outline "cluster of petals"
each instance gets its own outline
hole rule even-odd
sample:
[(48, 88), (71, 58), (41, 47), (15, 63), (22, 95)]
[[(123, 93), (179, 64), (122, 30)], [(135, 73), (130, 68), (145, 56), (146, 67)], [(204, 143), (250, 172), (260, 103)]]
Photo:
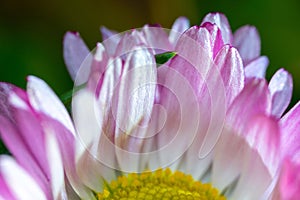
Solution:
[[(67, 32), (64, 39), (64, 59), (76, 86), (87, 83), (85, 87), (74, 94), (72, 106), (72, 122), (61, 102), (44, 82), (34, 77), (29, 77), (27, 92), (4, 82), (0, 86), (0, 127), (1, 137), (14, 157), (0, 156), (0, 199), (77, 199), (95, 199), (94, 193), (102, 192), (105, 184), (117, 178), (120, 173), (151, 171), (167, 167), (192, 175), (194, 179), (203, 182), (209, 182), (230, 199), (269, 199), (294, 200), (300, 196), (300, 103), (296, 104), (291, 110), (284, 114), (292, 95), (292, 77), (283, 69), (278, 70), (268, 83), (264, 77), (269, 62), (267, 57), (260, 55), (260, 38), (256, 28), (248, 25), (240, 28), (233, 34), (226, 17), (219, 13), (209, 13), (203, 20), (200, 26), (190, 26), (188, 20), (183, 17), (177, 19), (169, 32), (158, 26), (146, 25), (142, 28), (119, 34), (104, 27), (100, 28), (104, 42), (97, 44), (95, 53), (91, 53), (77, 32)], [(157, 68), (155, 55), (170, 51), (177, 52), (175, 56)], [(29, 187), (28, 181), (34, 185)]]

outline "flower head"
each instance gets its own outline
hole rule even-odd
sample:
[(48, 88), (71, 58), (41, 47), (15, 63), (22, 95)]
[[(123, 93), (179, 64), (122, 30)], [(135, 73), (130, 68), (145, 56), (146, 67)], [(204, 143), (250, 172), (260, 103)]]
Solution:
[[(299, 104), (282, 117), (289, 103), (292, 92), (292, 78), (285, 70), (279, 69), (268, 84), (264, 77), (268, 62), (267, 57), (260, 55), (260, 40), (257, 30), (251, 26), (242, 27), (232, 34), (227, 18), (221, 13), (211, 13), (206, 16), (200, 26), (189, 27), (189, 22), (184, 16), (177, 19), (169, 32), (159, 26), (146, 25), (141, 29), (135, 29), (123, 34), (119, 34), (104, 27), (101, 30), (104, 41), (97, 44), (95, 52), (90, 52), (78, 33), (68, 32), (64, 39), (64, 59), (76, 87), (84, 88), (74, 93), (72, 105), (73, 122), (52, 90), (42, 80), (29, 76), (27, 92), (4, 82), (0, 86), (0, 132), (2, 138), (14, 157), (0, 156), (0, 199), (7, 199), (118, 199), (227, 199), (274, 199), (290, 200), (297, 199), (299, 195), (299, 119)], [(161, 56), (168, 57), (162, 62), (157, 63)]]
[[(150, 173), (163, 168), (169, 168), (159, 173), (163, 180), (170, 169), (174, 173), (190, 174), (196, 182), (209, 183), (219, 191), (218, 197), (224, 195), (229, 199), (267, 199), (273, 197), (283, 183), (286, 172), (283, 171), (278, 180), (278, 173), (288, 167), (282, 168), (283, 158), (287, 154), (283, 147), (288, 143), (282, 137), (284, 131), (280, 118), (290, 101), (292, 90), (292, 78), (283, 68), (277, 72), (268, 84), (264, 77), (268, 62), (267, 56), (260, 56), (260, 40), (257, 30), (251, 26), (242, 27), (232, 34), (227, 18), (221, 13), (211, 13), (206, 16), (200, 26), (189, 27), (188, 19), (182, 17), (176, 20), (169, 35), (160, 27), (145, 26), (139, 30), (132, 30), (124, 34), (119, 34), (104, 27), (100, 28), (105, 41), (98, 44), (95, 53), (91, 54), (77, 33), (67, 33), (64, 42), (64, 53), (66, 64), (77, 86), (87, 82), (87, 87), (75, 94), (73, 101), (73, 118), (81, 143), (78, 148), (76, 164), (78, 175), (85, 185), (98, 194), (99, 199), (129, 197), (138, 198), (148, 186), (141, 182), (142, 177), (160, 184), (161, 180), (157, 182), (155, 173)], [(158, 54), (173, 51), (176, 55), (158, 68), (155, 59)], [(165, 185), (152, 194), (145, 193), (153, 198), (170, 187)], [(190, 194), (191, 190), (185, 189), (184, 194)], [(173, 180), (177, 176), (167, 175)], [(287, 172), (296, 173), (294, 169)]]

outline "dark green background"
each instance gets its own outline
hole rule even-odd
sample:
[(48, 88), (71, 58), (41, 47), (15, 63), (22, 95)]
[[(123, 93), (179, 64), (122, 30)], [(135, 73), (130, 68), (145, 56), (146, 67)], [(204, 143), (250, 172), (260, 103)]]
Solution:
[(124, 0), (104, 1), (88, 0), (84, 1), (74, 0), (31, 1), (2, 0), (0, 4), (0, 56), (1, 60), (0, 75), (0, 80), (11, 82), (21, 87), (25, 87), (25, 79), (27, 75), (32, 74), (42, 78), (59, 94), (71, 89), (72, 83), (64, 66), (62, 55), (62, 40), (64, 33), (68, 30), (78, 30), (90, 48), (94, 47), (97, 41), (101, 40), (99, 29), (100, 25), (104, 25), (112, 29), (122, 31), (141, 26), (146, 23), (159, 23), (164, 27), (169, 28), (177, 16), (187, 16), (193, 24), (199, 24), (206, 13), (213, 11), (219, 11), (225, 13), (229, 20), (234, 31), (243, 24), (251, 24), (257, 26), (262, 39), (262, 53), (270, 58), (270, 66), (268, 70), (268, 77), (282, 66), (292, 73), (294, 80), (294, 87), (293, 104), (299, 100), (300, 88), (300, 77), (299, 73), (300, 61), (299, 49), (300, 41), (300, 1), (296, 0), (247, 0), (185, 0), (180, 1), (172, 0)]

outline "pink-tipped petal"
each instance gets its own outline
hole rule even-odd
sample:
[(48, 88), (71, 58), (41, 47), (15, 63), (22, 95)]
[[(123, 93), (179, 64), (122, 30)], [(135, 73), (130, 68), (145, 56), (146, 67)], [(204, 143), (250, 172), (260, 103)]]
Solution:
[(232, 32), (228, 21), (225, 15), (221, 13), (208, 13), (204, 18), (201, 24), (201, 25), (207, 22), (209, 22), (218, 26), (221, 31), (224, 44), (231, 44), (233, 39)]
[(244, 88), (241, 92), (235, 99), (231, 105), (227, 114), (227, 118), (228, 123), (232, 125), (237, 133), (238, 134), (245, 134), (245, 127), (244, 123), (250, 120), (254, 116), (261, 114), (265, 114), (270, 112), (271, 105), (270, 101), (270, 97), (267, 86), (266, 81), (262, 79), (250, 79), (246, 84)]
[(247, 25), (240, 28), (234, 33), (234, 37), (233, 44), (238, 50), (241, 55), (242, 59), (243, 59), (244, 65), (246, 65), (253, 60), (258, 57), (259, 57), (261, 49), (261, 43), (259, 34), (256, 28), (252, 26)]
[(280, 118), (288, 106), (292, 97), (293, 83), (291, 75), (286, 71), (283, 69), (279, 69), (273, 76), (270, 81), (269, 85), (269, 89), (271, 94), (272, 100), (272, 115), (276, 116), (276, 117)]
[(0, 159), (0, 173), (6, 183), (11, 190), (11, 193), (17, 198), (15, 199), (30, 200), (35, 199), (44, 200), (51, 199), (51, 197), (46, 195), (32, 177), (21, 167), (18, 164), (13, 158), (6, 156), (1, 156)]
[(257, 115), (259, 116), (254, 116), (250, 119), (248, 124), (246, 128), (248, 130), (245, 134), (247, 142), (252, 148), (258, 152), (263, 162), (268, 169), (272, 177), (276, 175), (279, 165), (281, 161), (280, 142), (280, 130), (278, 121), (274, 118), (264, 115)]
[(245, 76), (248, 78), (254, 77), (259, 78), (265, 78), (266, 70), (269, 64), (269, 59), (265, 56), (261, 56), (246, 65), (245, 68)]
[[(211, 63), (213, 58), (213, 47), (211, 43), (211, 39), (210, 32), (206, 28), (194, 26), (185, 31), (178, 40), (175, 50), (177, 52), (177, 56), (173, 59), (175, 60), (177, 59), (186, 64), (181, 65), (177, 64), (176, 66), (174, 63), (174, 68), (176, 68), (184, 74), (190, 72), (184, 72), (191, 68), (186, 69), (185, 65), (189, 65), (197, 71), (192, 73), (195, 73), (202, 78), (206, 76), (210, 68)], [(173, 67), (172, 63), (169, 65)], [(193, 81), (191, 78), (191, 82)]]
[(299, 119), (300, 113), (300, 102), (298, 102), (288, 113), (284, 115), (280, 122), (281, 122), (282, 126), (282, 140), (281, 138), (282, 143), (282, 147), (283, 155), (287, 155), (291, 157), (292, 161), (295, 162), (300, 163), (300, 117)]
[(220, 51), (217, 55), (215, 59), (216, 66), (219, 68), (223, 81), (226, 90), (226, 94), (227, 106), (229, 106), (232, 102), (234, 98), (238, 95), (243, 88), (244, 86), (244, 73), (242, 60), (238, 52), (235, 48), (228, 46), (230, 45), (225, 45)]
[(280, 198), (277, 199), (292, 200), (298, 200), (300, 196), (300, 172), (299, 174), (300, 169), (300, 165), (298, 162), (298, 164), (291, 162), (288, 158), (283, 164), (283, 168), (280, 176), (279, 183), (279, 188)]
[(67, 32), (64, 37), (63, 46), (63, 54), (65, 63), (70, 74), (73, 80), (76, 78), (78, 70), (79, 70), (81, 65), (88, 55), (89, 53), (89, 49), (81, 38), (79, 34), (80, 33), (68, 32)]
[(190, 27), (190, 23), (188, 19), (189, 18), (184, 17), (180, 17), (176, 19), (172, 26), (171, 31), (169, 35), (169, 41), (175, 46), (176, 43), (180, 35), (186, 30)]
[(38, 112), (44, 113), (45, 114), (52, 118), (57, 120), (64, 124), (65, 127), (69, 129), (71, 133), (75, 134), (75, 131), (69, 115), (63, 104), (50, 87), (42, 80), (38, 78), (33, 76), (30, 76), (26, 79), (28, 80), (27, 85), (27, 89), (28, 97), (32, 107)]
[(214, 59), (216, 55), (223, 46), (224, 44), (222, 37), (221, 31), (220, 30), (217, 25), (213, 24), (209, 23), (211, 22), (207, 22), (201, 25), (206, 28), (209, 32), (211, 37), (211, 44), (213, 48), (213, 57)]
[[(39, 164), (36, 160), (36, 157), (32, 154), (30, 149), (27, 145), (24, 139), (14, 125), (7, 119), (0, 116), (0, 128), (1, 138), (4, 142), (12, 154), (23, 168), (34, 178), (36, 182), (40, 185), (44, 192), (46, 192), (48, 188), (47, 183), (47, 178), (45, 175), (45, 171), (42, 170)], [(36, 137), (32, 138), (29, 138), (30, 140), (35, 141)], [(35, 149), (35, 151), (40, 151), (40, 146), (39, 144), (38, 149)], [(36, 152), (35, 153), (39, 154), (42, 152)], [(44, 157), (41, 159), (45, 159)]]

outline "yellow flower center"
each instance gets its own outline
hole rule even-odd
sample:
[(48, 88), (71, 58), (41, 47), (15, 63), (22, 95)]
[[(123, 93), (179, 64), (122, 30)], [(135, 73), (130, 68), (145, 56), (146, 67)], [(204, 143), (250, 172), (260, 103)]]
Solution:
[(138, 174), (132, 173), (128, 175), (118, 177), (118, 179), (113, 181), (109, 184), (106, 185), (102, 193), (98, 193), (97, 196), (98, 200), (168, 200), (172, 199), (199, 200), (227, 200), (224, 196), (220, 194), (218, 190), (214, 188), (209, 184), (204, 184), (200, 182), (193, 179), (191, 175), (187, 175), (181, 172), (177, 171), (173, 172), (169, 169), (163, 170), (161, 169), (154, 172), (145, 172)]

